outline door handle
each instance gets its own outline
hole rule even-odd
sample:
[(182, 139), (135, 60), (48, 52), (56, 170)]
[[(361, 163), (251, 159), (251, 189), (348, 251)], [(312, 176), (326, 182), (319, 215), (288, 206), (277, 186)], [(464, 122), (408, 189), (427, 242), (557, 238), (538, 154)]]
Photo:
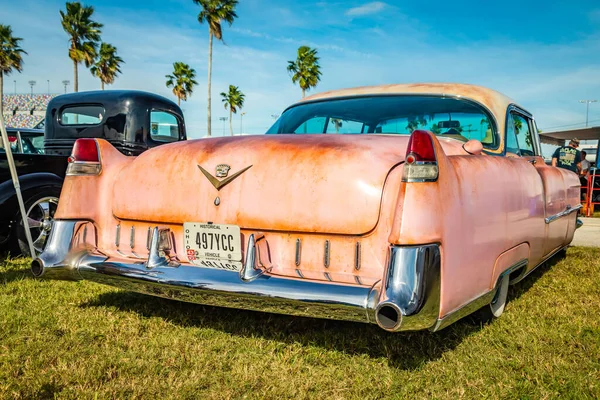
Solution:
[(537, 161), (536, 159), (529, 159), (531, 160), (527, 160), (533, 165), (534, 165), (538, 162)]

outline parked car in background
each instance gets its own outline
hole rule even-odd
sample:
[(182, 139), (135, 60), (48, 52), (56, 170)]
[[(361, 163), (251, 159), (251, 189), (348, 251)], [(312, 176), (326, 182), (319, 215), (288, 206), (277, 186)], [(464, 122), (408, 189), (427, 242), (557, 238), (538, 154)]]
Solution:
[[(57, 207), (59, 197), (67, 165), (67, 156), (51, 155), (44, 154), (44, 131), (37, 129), (23, 129), (7, 128), (8, 135), (19, 178), (21, 190), (36, 251), (41, 252), (44, 246), (52, 225), (52, 220)], [(17, 253), (29, 254), (29, 250), (24, 227), (20, 216), (19, 207), (10, 172), (6, 155), (6, 151), (0, 139), (0, 248)]]
[(574, 173), (544, 164), (534, 118), (523, 107), (496, 91), (476, 86), (452, 84), (416, 84), (367, 87), (329, 92), (312, 96), (286, 109), (266, 135), (212, 138), (168, 145), (149, 150), (137, 158), (126, 157), (105, 140), (80, 139), (73, 150), (48, 248), (31, 264), (34, 275), (60, 279), (86, 279), (158, 296), (205, 304), (305, 316), (375, 323), (387, 331), (430, 329), (436, 331), (477, 310), (490, 320), (503, 314), (509, 284), (520, 281), (545, 260), (566, 247), (573, 238), (579, 201), (579, 180)]
[[(96, 91), (67, 94), (53, 98), (48, 104), (45, 122), (45, 130), (7, 128), (20, 182), (35, 249), (41, 253), (53, 225), (53, 219), (68, 164), (67, 160), (77, 138), (103, 138), (124, 155), (135, 156), (150, 148), (175, 141), (186, 140), (186, 132), (182, 111), (175, 103), (163, 97), (150, 93), (135, 91)], [(0, 148), (0, 248), (29, 255), (29, 251), (14, 189), (4, 149)]]

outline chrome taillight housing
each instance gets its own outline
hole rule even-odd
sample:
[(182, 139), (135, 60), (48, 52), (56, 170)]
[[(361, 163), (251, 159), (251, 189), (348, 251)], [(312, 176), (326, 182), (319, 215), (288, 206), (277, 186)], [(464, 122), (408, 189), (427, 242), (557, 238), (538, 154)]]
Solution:
[(429, 182), (436, 181), (439, 174), (439, 170), (435, 150), (431, 133), (424, 130), (415, 130), (412, 133), (408, 143), (402, 179), (403, 182)]

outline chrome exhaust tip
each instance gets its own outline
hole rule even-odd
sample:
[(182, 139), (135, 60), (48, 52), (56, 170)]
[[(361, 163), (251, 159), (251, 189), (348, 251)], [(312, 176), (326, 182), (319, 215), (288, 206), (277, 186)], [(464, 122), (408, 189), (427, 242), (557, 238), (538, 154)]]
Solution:
[(44, 274), (44, 263), (42, 259), (38, 258), (35, 258), (31, 263), (31, 271), (35, 278), (40, 277)]
[(375, 318), (378, 326), (387, 331), (395, 332), (401, 329), (402, 323), (403, 314), (399, 307), (395, 304), (390, 302), (385, 302), (378, 305), (375, 311)]

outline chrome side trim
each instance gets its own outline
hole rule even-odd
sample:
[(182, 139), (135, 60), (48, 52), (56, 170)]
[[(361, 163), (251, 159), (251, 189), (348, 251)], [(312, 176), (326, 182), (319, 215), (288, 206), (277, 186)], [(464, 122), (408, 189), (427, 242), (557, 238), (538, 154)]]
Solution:
[(360, 270), (361, 264), (361, 243), (359, 242), (356, 243), (355, 254), (355, 270)]
[(118, 224), (116, 226), (115, 242), (115, 246), (116, 246), (118, 250), (118, 248), (120, 245), (120, 230), (121, 226), (122, 225)]
[(518, 270), (518, 269), (528, 265), (528, 260), (524, 259), (516, 263), (500, 274), (498, 279), (493, 288), (472, 300), (468, 303), (444, 316), (444, 317), (438, 319), (435, 325), (431, 330), (435, 332), (445, 328), (446, 327), (468, 315), (480, 309), (486, 305), (492, 302), (499, 286), (499, 284), (504, 276)]
[(132, 225), (130, 229), (130, 248), (133, 249), (135, 245), (135, 227)]
[(298, 238), (296, 241), (295, 254), (295, 265), (298, 266), (301, 264), (301, 248), (302, 244), (301, 243), (301, 239)]
[(566, 216), (576, 211), (577, 211), (583, 207), (582, 204), (579, 204), (573, 207), (569, 205), (567, 205), (565, 210), (549, 217), (545, 218), (545, 223), (548, 224), (556, 220)]
[(324, 249), (324, 264), (325, 268), (328, 268), (330, 265), (330, 242), (329, 240), (325, 240)]

